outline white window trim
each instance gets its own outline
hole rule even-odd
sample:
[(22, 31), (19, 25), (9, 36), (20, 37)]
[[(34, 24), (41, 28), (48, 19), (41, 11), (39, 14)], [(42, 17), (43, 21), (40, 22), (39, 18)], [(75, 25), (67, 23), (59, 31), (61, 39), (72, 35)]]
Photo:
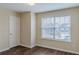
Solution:
[[(72, 22), (70, 18), (71, 25), (69, 26), (71, 26), (70, 29), (71, 30), (70, 33), (71, 39), (66, 40), (68, 39), (55, 39), (55, 29), (54, 31), (54, 35), (53, 39), (51, 38), (42, 38), (42, 30), (41, 33), (41, 37), (42, 39), (51, 40), (59, 41), (68, 42), (72, 42), (72, 33), (71, 35), (72, 31)], [(58, 17), (65, 17), (63, 16), (57, 16)], [(56, 16), (55, 16), (51, 16), (54, 17), (54, 20)], [(65, 15), (68, 16), (70, 15)], [(48, 17), (49, 17), (49, 16), (48, 15)], [(70, 17), (71, 19), (71, 16)], [(54, 23), (55, 23), (55, 22), (54, 21)], [(41, 29), (42, 29), (42, 28), (41, 27)]]

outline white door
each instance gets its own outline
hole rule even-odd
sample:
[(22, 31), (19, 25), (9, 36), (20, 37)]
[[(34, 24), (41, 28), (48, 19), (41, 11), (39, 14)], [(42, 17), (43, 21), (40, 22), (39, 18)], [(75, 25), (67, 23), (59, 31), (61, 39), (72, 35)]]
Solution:
[[(9, 45), (11, 49), (11, 47), (14, 47), (18, 45), (18, 42), (20, 38), (18, 38), (19, 37), (18, 34), (17, 34), (18, 32), (17, 32), (19, 28), (18, 25), (20, 24), (18, 22), (17, 20), (20, 20), (16, 16), (10, 16), (10, 18), (9, 18)], [(20, 34), (20, 33), (19, 34)]]

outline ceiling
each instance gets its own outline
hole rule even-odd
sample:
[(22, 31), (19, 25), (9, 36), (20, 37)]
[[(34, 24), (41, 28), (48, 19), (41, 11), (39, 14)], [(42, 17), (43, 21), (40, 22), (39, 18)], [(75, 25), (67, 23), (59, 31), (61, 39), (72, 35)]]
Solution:
[(0, 6), (11, 10), (17, 12), (29, 12), (27, 11), (35, 12), (35, 13), (48, 11), (61, 9), (68, 8), (75, 7), (79, 6), (79, 3), (36, 3), (35, 5), (31, 6), (26, 3), (0, 3)]

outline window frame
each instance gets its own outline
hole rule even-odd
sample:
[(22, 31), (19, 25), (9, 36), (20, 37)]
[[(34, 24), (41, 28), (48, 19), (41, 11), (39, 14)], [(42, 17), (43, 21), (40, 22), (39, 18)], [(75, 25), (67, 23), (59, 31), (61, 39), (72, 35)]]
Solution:
[[(55, 29), (54, 30), (54, 33), (53, 38), (42, 38), (42, 27), (41, 29), (42, 23), (42, 18), (41, 16), (40, 27), (40, 33), (41, 31), (40, 35), (41, 39), (52, 40), (59, 41), (68, 42), (72, 42), (72, 19), (71, 21), (72, 17), (69, 15), (65, 15), (63, 16), (42, 16), (45, 17), (53, 17), (54, 19), (55, 20), (55, 17), (64, 17), (69, 16), (70, 18), (70, 34), (69, 34), (71, 38), (69, 39), (56, 39), (55, 36), (56, 36), (55, 33)], [(55, 21), (54, 20), (54, 29), (55, 28)]]

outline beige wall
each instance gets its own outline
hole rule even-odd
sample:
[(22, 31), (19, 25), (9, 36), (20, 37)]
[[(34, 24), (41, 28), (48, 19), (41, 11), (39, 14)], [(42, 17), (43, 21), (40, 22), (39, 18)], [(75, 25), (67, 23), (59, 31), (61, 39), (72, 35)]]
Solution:
[(29, 12), (27, 13), (21, 13), (20, 17), (21, 15), (20, 27), (21, 39), (21, 45), (25, 46), (30, 47), (31, 43), (30, 45), (31, 40), (30, 42), (31, 36), (31, 26), (30, 28), (31, 24), (31, 19), (30, 21), (31, 17)]
[[(36, 39), (36, 44), (40, 46), (43, 46), (51, 48), (57, 48), (61, 50), (61, 49), (64, 50), (69, 51), (78, 52), (79, 54), (79, 8), (69, 8), (71, 9), (66, 9), (54, 11), (47, 12), (41, 13), (36, 14), (36, 37), (37, 41)], [(47, 16), (51, 15), (52, 16), (56, 16), (69, 15), (71, 16), (71, 20), (72, 24), (70, 25), (72, 25), (71, 32), (72, 30), (71, 36), (72, 34), (72, 42), (66, 42), (60, 41), (50, 40), (42, 39), (41, 37), (40, 24), (41, 20), (40, 22), (42, 16), (45, 16), (43, 15)]]
[[(34, 13), (26, 12), (26, 13), (16, 13), (16, 12), (11, 11), (5, 8), (3, 8), (0, 6), (0, 51), (6, 50), (7, 48), (9, 48), (9, 16), (16, 16), (21, 18), (21, 20), (17, 20), (17, 23), (18, 25), (17, 25), (18, 28), (17, 28), (17, 33), (16, 34), (18, 35), (16, 37), (17, 38), (17, 43), (18, 43), (18, 45), (23, 45), (27, 47), (33, 47), (35, 45), (35, 14)], [(21, 25), (19, 26), (19, 24)], [(20, 40), (20, 38), (22, 39)], [(20, 33), (21, 32), (21, 34)], [(19, 41), (21, 41), (19, 42)], [(19, 22), (20, 22), (20, 23)], [(20, 29), (19, 29), (20, 28)], [(21, 31), (20, 30), (21, 30)], [(20, 32), (19, 31), (20, 31)], [(20, 36), (20, 37), (19, 37)]]
[[(57, 48), (70, 51), (74, 51), (79, 53), (79, 45), (78, 47), (79, 43), (79, 8), (64, 9), (62, 10), (53, 11), (49, 12), (41, 13), (36, 14), (36, 42), (35, 41), (35, 22), (34, 23), (32, 23), (33, 19), (35, 21), (34, 18), (35, 18), (35, 14), (31, 14), (30, 12), (24, 13), (20, 13), (22, 14), (17, 15), (17, 13), (11, 11), (4, 8), (0, 7), (0, 50), (1, 50), (5, 49), (9, 47), (9, 16), (15, 15), (16, 16), (20, 16), (21, 19), (20, 24), (20, 30), (21, 34), (20, 37), (21, 39), (20, 44), (26, 46), (27, 47), (31, 47), (33, 44), (35, 47), (35, 42), (36, 44), (36, 45), (49, 47), (50, 48)], [(40, 23), (41, 17), (45, 15), (60, 16), (65, 15), (69, 15), (73, 18), (71, 18), (72, 22), (72, 31), (71, 29), (72, 33), (72, 42), (68, 43), (68, 42), (59, 41), (51, 40), (46, 40), (41, 38)], [(34, 26), (31, 25), (33, 24)]]
[(21, 45), (22, 45), (26, 47), (27, 47), (31, 48), (35, 46), (35, 14), (30, 12), (24, 12), (26, 13), (21, 13), (20, 17), (21, 16), (20, 26), (21, 24), (20, 29), (21, 27), (21, 33), (20, 31), (21, 35), (21, 43), (20, 41)]
[(31, 47), (34, 47), (36, 42), (36, 17), (35, 13), (31, 13)]
[(16, 13), (4, 8), (0, 7), (0, 51), (3, 50), (7, 49), (8, 47), (9, 49), (9, 16), (15, 15), (16, 17)]

